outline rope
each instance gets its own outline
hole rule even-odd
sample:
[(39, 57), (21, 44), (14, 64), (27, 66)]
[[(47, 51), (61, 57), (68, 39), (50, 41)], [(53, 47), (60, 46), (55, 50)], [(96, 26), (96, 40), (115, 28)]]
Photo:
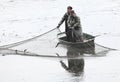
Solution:
[(28, 52), (20, 51), (18, 50), (16, 54), (16, 50), (9, 49), (11, 50), (8, 49), (8, 52), (6, 48), (6, 50), (7, 52), (6, 53), (2, 53), (2, 56), (11, 55), (18, 55), (22, 56), (35, 57), (43, 57), (47, 58), (45, 57), (50, 58), (59, 58), (60, 60), (65, 58), (66, 59), (77, 59), (87, 57), (102, 57), (102, 55), (92, 55), (88, 56), (90, 55), (83, 56), (85, 55), (80, 55), (77, 57), (72, 57), (64, 56), (60, 56), (60, 55), (56, 53), (56, 56), (54, 53), (52, 54), (47, 55), (49, 54), (37, 54)]
[(6, 45), (0, 46), (0, 49), (5, 48), (7, 49), (8, 48), (14, 47), (25, 43), (37, 38), (38, 38), (54, 30), (58, 28), (54, 28), (50, 30), (49, 31), (44, 33), (32, 38), (18, 42)]
[(109, 48), (101, 45), (94, 43), (97, 45), (110, 50), (119, 50), (117, 49)]

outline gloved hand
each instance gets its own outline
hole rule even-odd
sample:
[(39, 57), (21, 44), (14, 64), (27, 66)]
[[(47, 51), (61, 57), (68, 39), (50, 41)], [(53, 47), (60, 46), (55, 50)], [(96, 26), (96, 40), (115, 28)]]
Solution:
[(57, 28), (61, 27), (59, 26), (55, 27)]
[(55, 28), (59, 28), (60, 26), (60, 24), (57, 24), (59, 25)]

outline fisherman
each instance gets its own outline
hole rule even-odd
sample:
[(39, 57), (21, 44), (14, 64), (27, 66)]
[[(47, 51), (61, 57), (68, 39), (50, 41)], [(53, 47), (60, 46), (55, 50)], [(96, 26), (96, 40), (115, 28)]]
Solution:
[(69, 30), (70, 33), (69, 33), (71, 37), (70, 36), (70, 41), (74, 42), (78, 42), (79, 41), (83, 42), (83, 36), (81, 24), (80, 19), (75, 13), (74, 10), (71, 10), (70, 15), (68, 18), (67, 23)]
[(65, 21), (65, 31), (67, 38), (68, 42), (70, 37), (69, 36), (69, 31), (67, 23), (68, 18), (72, 9), (71, 5), (70, 7), (69, 5), (67, 8), (67, 11), (62, 18), (62, 19), (58, 24), (57, 28), (59, 28), (61, 26), (64, 21)]

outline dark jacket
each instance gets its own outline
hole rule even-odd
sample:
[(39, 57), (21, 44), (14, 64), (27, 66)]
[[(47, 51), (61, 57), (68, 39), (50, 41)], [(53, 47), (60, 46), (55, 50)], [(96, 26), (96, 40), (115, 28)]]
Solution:
[(59, 28), (61, 24), (65, 21), (65, 32), (67, 32), (68, 28), (67, 22), (69, 15), (67, 11), (62, 18), (58, 25)]
[(83, 36), (81, 24), (80, 19), (79, 17), (75, 15), (76, 16), (69, 16), (67, 22), (68, 28), (71, 29), (72, 29), (72, 36), (71, 34), (72, 38), (73, 39), (76, 41), (83, 41)]
[(68, 19), (67, 24), (69, 28), (72, 28), (77, 29), (81, 28), (80, 18), (79, 17), (75, 15), (73, 18), (73, 16), (69, 16)]

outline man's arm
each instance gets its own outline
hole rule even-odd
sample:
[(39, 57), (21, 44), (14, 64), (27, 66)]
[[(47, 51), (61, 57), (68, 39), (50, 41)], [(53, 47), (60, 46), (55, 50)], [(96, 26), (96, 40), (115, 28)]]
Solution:
[(65, 13), (61, 20), (58, 24), (57, 28), (59, 28), (64, 21), (65, 21), (67, 14)]

